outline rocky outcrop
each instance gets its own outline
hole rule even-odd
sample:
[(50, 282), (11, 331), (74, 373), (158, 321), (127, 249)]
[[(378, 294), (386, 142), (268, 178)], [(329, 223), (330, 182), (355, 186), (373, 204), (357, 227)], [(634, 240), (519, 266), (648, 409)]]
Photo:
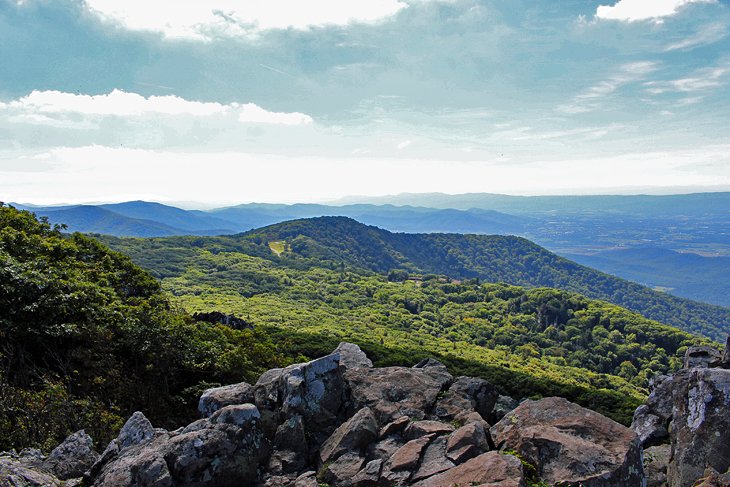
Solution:
[(494, 443), (500, 450), (515, 451), (526, 461), (535, 467), (538, 476), (550, 484), (571, 485), (588, 487), (621, 486), (641, 486), (643, 481), (642, 449), (639, 440), (633, 431), (597, 413), (581, 407), (561, 398), (548, 398), (537, 401), (525, 401), (490, 429)]
[(719, 472), (726, 472), (730, 466), (730, 370), (726, 369), (697, 367), (690, 370), (674, 392), (674, 402), (671, 438), (672, 456), (667, 473), (669, 485), (683, 487), (692, 485), (696, 479), (700, 478), (708, 466)]
[[(173, 432), (155, 428), (142, 413), (133, 413), (120, 432), (97, 459), (84, 432), (73, 435), (48, 458), (68, 458), (69, 474), (54, 470), (44, 456), (29, 456), (29, 460), (0, 456), (0, 485), (62, 485), (59, 475), (76, 475), (87, 467), (83, 485), (157, 487), (197, 486), (318, 487), (323, 484), (333, 487), (445, 487), (473, 485), (496, 487), (519, 487), (540, 482), (584, 487), (641, 486), (644, 479), (639, 438), (630, 430), (594, 412), (557, 398), (525, 402), (513, 411), (507, 409), (516, 403), (482, 379), (451, 376), (442, 364), (430, 358), (413, 367), (375, 368), (359, 347), (342, 343), (333, 353), (312, 361), (265, 372), (254, 385), (238, 384), (205, 391), (199, 404), (203, 418)], [(507, 414), (490, 429), (489, 422)], [(663, 403), (654, 407), (663, 412)]]
[(48, 468), (58, 479), (65, 480), (82, 477), (86, 471), (90, 469), (98, 459), (99, 455), (94, 451), (92, 438), (86, 434), (84, 430), (80, 430), (66, 438), (64, 442), (57, 446), (44, 461), (44, 466)]
[(706, 486), (722, 481), (722, 476), (730, 467), (730, 371), (726, 366), (726, 358), (730, 352), (730, 335), (723, 353), (707, 346), (689, 347), (685, 355), (684, 368), (671, 376), (661, 376), (653, 381), (651, 393), (646, 403), (636, 410), (632, 427), (646, 447), (661, 445), (654, 448), (647, 448), (644, 453), (650, 485), (667, 485), (671, 487), (691, 487), (702, 480)]

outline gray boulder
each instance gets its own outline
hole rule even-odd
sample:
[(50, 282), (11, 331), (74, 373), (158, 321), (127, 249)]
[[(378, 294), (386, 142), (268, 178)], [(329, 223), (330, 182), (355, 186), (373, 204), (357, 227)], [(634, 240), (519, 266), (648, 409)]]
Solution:
[(726, 341), (724, 350), (720, 366), (726, 369), (730, 369), (730, 334), (727, 335)]
[(684, 363), (684, 368), (705, 367), (711, 368), (720, 366), (722, 362), (722, 353), (718, 350), (709, 346), (689, 346), (685, 354)]
[[(227, 406), (217, 411), (208, 419), (196, 421), (178, 433), (156, 431), (151, 438), (131, 433), (144, 430), (145, 422), (138, 417), (130, 425), (135, 425), (114, 441), (100, 461), (106, 456), (104, 465), (94, 468), (88, 481), (95, 486), (114, 486), (125, 485), (165, 487), (178, 485), (215, 486), (231, 486), (251, 483), (255, 480), (259, 463), (269, 454), (269, 447), (260, 425), (260, 414), (253, 404)], [(146, 438), (140, 441), (129, 443), (128, 438)]]
[(690, 486), (703, 475), (706, 467), (712, 467), (718, 472), (726, 472), (730, 466), (730, 370), (718, 368), (695, 368), (685, 372), (681, 381), (676, 381), (671, 439), (672, 456), (667, 475), (671, 487), (685, 487)]
[(209, 417), (216, 411), (226, 406), (249, 403), (253, 403), (253, 396), (252, 392), (253, 386), (244, 382), (213, 388), (205, 390), (199, 399), (198, 410), (202, 417)]
[(117, 438), (118, 449), (122, 449), (149, 441), (155, 436), (155, 429), (147, 418), (141, 412), (137, 411), (125, 422)]
[(320, 450), (319, 458), (322, 465), (337, 459), (340, 456), (348, 452), (353, 452), (358, 453), (378, 437), (378, 425), (375, 416), (370, 408), (366, 407), (360, 410), (350, 419), (338, 427), (330, 437), (325, 441)]
[(333, 353), (338, 353), (340, 356), (340, 365), (346, 368), (373, 368), (373, 363), (361, 349), (358, 345), (346, 342), (341, 342)]
[(562, 398), (548, 398), (537, 401), (525, 401), (490, 429), (493, 442), (502, 450), (513, 450), (536, 468), (538, 477), (552, 484), (591, 487), (608, 487), (641, 486), (643, 482), (642, 450), (638, 438), (633, 431), (600, 414), (581, 407)]
[(493, 410), (499, 397), (498, 392), (494, 386), (483, 379), (467, 377), (458, 377), (444, 394), (436, 403), (433, 414), (438, 417), (445, 420), (461, 420), (465, 414), (475, 411), (488, 421), (493, 419)]
[(62, 480), (82, 477), (86, 471), (90, 469), (98, 459), (99, 455), (94, 451), (92, 438), (86, 434), (83, 429), (67, 437), (61, 444), (54, 448), (44, 462), (44, 466)]
[(644, 469), (647, 479), (647, 487), (665, 487), (667, 484), (667, 469), (671, 454), (671, 449), (669, 444), (650, 447), (644, 450)]
[(402, 416), (408, 416), (416, 420), (424, 419), (430, 412), (441, 390), (453, 379), (443, 366), (430, 366), (419, 368), (391, 367), (383, 368), (363, 368), (346, 370), (344, 376), (350, 390), (351, 402), (351, 407), (358, 409), (366, 406), (371, 408), (380, 424), (386, 424)]

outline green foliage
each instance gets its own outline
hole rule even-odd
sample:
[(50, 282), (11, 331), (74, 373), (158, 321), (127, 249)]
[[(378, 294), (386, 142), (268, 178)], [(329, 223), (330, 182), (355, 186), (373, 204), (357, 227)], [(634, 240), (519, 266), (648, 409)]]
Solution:
[[(266, 247), (269, 239), (253, 234), (236, 238), (227, 237), (205, 239), (211, 245), (194, 248), (189, 243), (200, 238), (182, 237), (149, 240), (133, 239), (108, 239), (113, 246), (133, 256), (153, 273), (163, 275), (163, 287), (175, 296), (175, 301), (190, 311), (218, 310), (243, 317), (278, 345), (278, 350), (290, 360), (325, 355), (343, 339), (360, 344), (377, 365), (408, 365), (428, 356), (438, 357), (455, 373), (483, 377), (515, 397), (563, 396), (628, 424), (635, 407), (641, 402), (649, 376), (677, 369), (687, 346), (703, 341), (690, 334), (649, 320), (606, 302), (592, 300), (571, 292), (544, 288), (530, 289), (502, 284), (481, 284), (478, 279), (455, 281), (440, 275), (407, 276), (401, 272), (382, 274), (326, 262), (324, 267), (315, 265), (317, 258), (286, 252), (277, 258), (266, 248), (259, 253), (258, 245)], [(167, 256), (181, 248), (188, 249), (175, 274), (168, 271)], [(241, 283), (240, 275), (257, 277)], [(251, 252), (245, 245), (255, 245)]]
[(190, 419), (194, 413), (194, 404), (180, 394), (202, 381), (223, 382), (254, 379), (267, 368), (282, 364), (284, 360), (259, 333), (251, 330), (235, 331), (222, 326), (193, 322), (188, 315), (172, 306), (155, 278), (135, 265), (127, 257), (112, 251), (96, 240), (80, 234), (66, 236), (43, 220), (38, 220), (30, 213), (0, 205), (0, 438), (0, 449), (53, 445), (75, 430), (85, 427), (101, 445), (108, 441), (123, 417), (138, 409), (144, 411), (156, 425), (171, 426)]

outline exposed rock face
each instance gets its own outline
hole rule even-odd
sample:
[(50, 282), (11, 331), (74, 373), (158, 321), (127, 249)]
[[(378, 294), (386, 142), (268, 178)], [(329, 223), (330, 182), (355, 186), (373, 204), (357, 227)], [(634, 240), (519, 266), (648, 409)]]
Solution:
[(645, 448), (654, 445), (667, 441), (669, 422), (672, 416), (673, 400), (673, 391), (675, 376), (659, 376), (650, 381), (650, 394), (645, 404), (638, 407), (633, 416), (631, 428), (637, 435)]
[(235, 384), (209, 389), (201, 395), (198, 406), (198, 410), (202, 417), (208, 417), (221, 408), (230, 405), (253, 403), (253, 386), (244, 382)]
[(434, 414), (445, 420), (462, 420), (465, 412), (477, 411), (485, 419), (489, 421), (495, 421), (493, 411), (500, 395), (494, 386), (482, 379), (466, 377), (458, 377), (443, 396), (436, 404)]
[(491, 428), (491, 435), (496, 445), (502, 450), (514, 450), (537, 469), (538, 476), (550, 484), (571, 485), (588, 487), (599, 486), (641, 486), (643, 481), (642, 451), (639, 440), (631, 430), (597, 413), (581, 407), (561, 398), (547, 398), (537, 401), (525, 401)]
[(11, 487), (61, 487), (63, 482), (49, 472), (44, 470), (41, 466), (43, 458), (39, 451), (35, 450), (26, 450), (17, 455), (15, 452), (4, 453), (0, 453), (0, 485)]
[(698, 368), (690, 369), (686, 376), (686, 380), (681, 381), (675, 391), (671, 440), (672, 450), (672, 458), (668, 470), (669, 485), (683, 487), (692, 485), (696, 479), (700, 478), (707, 467), (712, 467), (718, 472), (726, 472), (730, 466), (730, 370), (718, 368)]

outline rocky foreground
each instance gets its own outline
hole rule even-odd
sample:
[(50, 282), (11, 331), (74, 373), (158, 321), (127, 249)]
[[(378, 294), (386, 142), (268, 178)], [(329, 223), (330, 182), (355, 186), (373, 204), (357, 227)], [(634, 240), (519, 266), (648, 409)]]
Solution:
[(142, 413), (136, 412), (100, 455), (94, 451), (92, 441), (82, 430), (72, 435), (47, 456), (33, 450), (0, 454), (0, 486), (255, 486), (259, 487), (384, 486), (444, 487), (463, 486), (515, 487), (548, 485), (597, 487), (652, 486), (730, 486), (730, 350), (721, 353), (705, 347), (689, 349), (684, 368), (675, 375), (656, 378), (646, 404), (637, 409), (631, 429), (559, 397), (519, 403), (499, 394), (491, 384), (479, 378), (454, 377), (437, 361), (427, 360), (411, 368), (399, 367), (376, 368), (357, 345), (343, 343), (331, 354), (307, 363), (266, 371), (255, 385), (243, 383), (207, 390), (198, 404), (202, 418), (173, 432), (153, 427)]

